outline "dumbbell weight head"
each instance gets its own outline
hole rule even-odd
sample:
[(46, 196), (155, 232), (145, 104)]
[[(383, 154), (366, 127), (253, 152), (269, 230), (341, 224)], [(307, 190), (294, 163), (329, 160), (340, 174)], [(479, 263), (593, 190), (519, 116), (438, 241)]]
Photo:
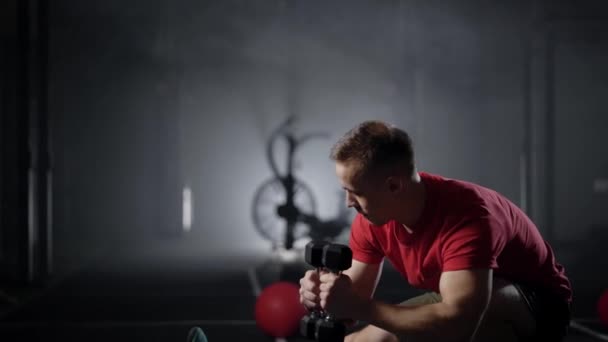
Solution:
[[(306, 263), (318, 269), (323, 268), (323, 255), (324, 251), (323, 247), (328, 244), (328, 242), (322, 241), (311, 241), (306, 245), (304, 258)], [(300, 320), (300, 331), (301, 335), (309, 339), (315, 339), (317, 321), (323, 318), (319, 311), (314, 310)]]
[(323, 260), (324, 246), (329, 244), (328, 242), (320, 241), (311, 241), (306, 245), (305, 250), (305, 261), (312, 266), (316, 268), (320, 268), (323, 267)]
[(339, 244), (328, 244), (323, 247), (323, 251), (322, 262), (325, 267), (334, 272), (347, 270), (351, 267), (352, 263), (352, 250), (348, 246)]
[(308, 339), (316, 339), (316, 325), (317, 321), (322, 319), (321, 315), (316, 311), (314, 311), (309, 314), (303, 317), (300, 322), (300, 334)]
[(345, 325), (341, 322), (329, 319), (320, 319), (316, 321), (315, 336), (316, 341), (323, 342), (330, 342), (343, 341), (345, 337), (346, 330)]

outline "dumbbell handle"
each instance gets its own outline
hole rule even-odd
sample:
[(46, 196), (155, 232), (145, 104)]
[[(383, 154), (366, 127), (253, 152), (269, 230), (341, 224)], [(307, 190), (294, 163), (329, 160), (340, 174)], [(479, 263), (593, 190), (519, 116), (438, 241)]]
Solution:
[[(320, 309), (316, 311), (320, 314), (320, 318), (326, 317), (328, 315), (321, 307)], [(317, 267), (317, 273), (320, 277), (320, 272), (321, 268)]]

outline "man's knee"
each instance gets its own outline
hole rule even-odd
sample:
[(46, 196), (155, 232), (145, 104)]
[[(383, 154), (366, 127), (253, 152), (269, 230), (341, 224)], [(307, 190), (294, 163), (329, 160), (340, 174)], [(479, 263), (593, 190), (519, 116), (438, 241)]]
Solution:
[(524, 336), (528, 336), (534, 333), (536, 324), (535, 319), (526, 302), (526, 300), (514, 284), (509, 281), (495, 277), (494, 282), (494, 287), (491, 301), (485, 316), (487, 321), (509, 322), (518, 335)]
[(372, 325), (369, 325), (364, 328), (347, 336), (344, 341), (347, 342), (371, 341), (388, 342), (398, 342), (399, 340), (395, 335), (387, 331)]

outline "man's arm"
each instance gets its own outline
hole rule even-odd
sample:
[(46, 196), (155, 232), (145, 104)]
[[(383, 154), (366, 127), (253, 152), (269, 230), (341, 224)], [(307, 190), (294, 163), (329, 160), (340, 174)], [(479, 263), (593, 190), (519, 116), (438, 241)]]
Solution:
[(418, 335), (439, 337), (443, 340), (468, 341), (472, 339), (477, 328), (490, 301), (492, 285), (492, 269), (481, 269), (479, 270), (464, 270), (443, 272), (440, 279), (440, 293), (442, 297), (442, 302), (434, 304), (411, 307), (387, 304), (371, 300), (362, 305), (355, 318), (367, 321), (374, 325), (391, 332), (402, 335)]
[(348, 276), (351, 280), (354, 292), (361, 297), (367, 299), (371, 299), (373, 296), (382, 272), (383, 263), (375, 264), (368, 264), (352, 259), (352, 266), (347, 270), (342, 273)]

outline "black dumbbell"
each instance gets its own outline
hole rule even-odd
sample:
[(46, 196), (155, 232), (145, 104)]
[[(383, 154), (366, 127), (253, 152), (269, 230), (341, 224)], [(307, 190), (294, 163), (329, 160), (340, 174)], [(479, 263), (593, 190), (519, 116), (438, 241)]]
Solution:
[(334, 273), (339, 273), (350, 268), (352, 264), (352, 251), (348, 246), (339, 244), (327, 244), (323, 246), (322, 261), (322, 265), (330, 271)]
[[(329, 242), (320, 242), (310, 241), (305, 248), (305, 261), (312, 266), (316, 268), (317, 272), (323, 267), (323, 260), (324, 248)], [(304, 316), (300, 322), (300, 331), (303, 336), (309, 339), (315, 339), (316, 331), (317, 331), (316, 324), (318, 320), (323, 318), (324, 316), (322, 312), (318, 310), (312, 310), (308, 315)]]
[(316, 321), (315, 333), (315, 337), (316, 341), (323, 342), (331, 342), (344, 341), (345, 336), (346, 332), (346, 327), (342, 322), (334, 320), (329, 317), (325, 317)]
[[(339, 274), (339, 273), (350, 268), (352, 264), (352, 251), (348, 246), (336, 244), (328, 244), (323, 247), (323, 258), (322, 262), (325, 268), (331, 272)], [(344, 323), (333, 319), (329, 314), (325, 317), (317, 320), (315, 330), (315, 339), (320, 342), (328, 342), (343, 341), (345, 336), (346, 330)]]

